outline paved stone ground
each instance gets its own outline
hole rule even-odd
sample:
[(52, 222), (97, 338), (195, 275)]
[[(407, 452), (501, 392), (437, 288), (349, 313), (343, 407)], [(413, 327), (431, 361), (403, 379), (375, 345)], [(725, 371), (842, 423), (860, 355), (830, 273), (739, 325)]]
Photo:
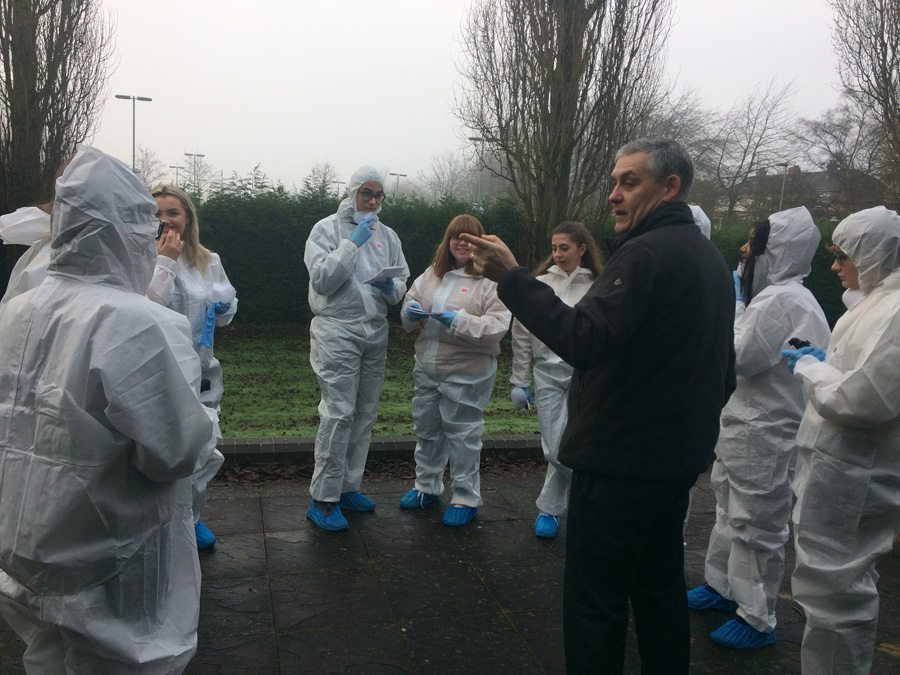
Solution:
[[(196, 674), (403, 673), (560, 673), (564, 671), (561, 626), (561, 593), (566, 530), (555, 541), (540, 540), (533, 535), (534, 501), (543, 479), (543, 468), (532, 463), (482, 475), (484, 506), (470, 525), (449, 529), (439, 522), (447, 497), (423, 511), (401, 511), (396, 504), (412, 483), (386, 471), (367, 478), (363, 490), (380, 504), (373, 514), (349, 514), (350, 531), (336, 534), (321, 532), (304, 519), (308, 501), (307, 480), (272, 482), (252, 487), (211, 485), (204, 520), (220, 538), (215, 551), (201, 555), (203, 583), (198, 653), (187, 672)], [(750, 653), (734, 652), (714, 645), (707, 635), (731, 617), (723, 613), (692, 613), (692, 673), (798, 673), (803, 617), (792, 607), (788, 574), (778, 608), (779, 628), (777, 645)], [(896, 549), (879, 563), (882, 602), (874, 674), (900, 673), (900, 552)], [(707, 474), (699, 479), (687, 536), (686, 575), (689, 588), (702, 583), (703, 557), (715, 509)], [(21, 673), (22, 643), (0, 624), (0, 673)], [(630, 633), (626, 673), (640, 672), (634, 638)], [(793, 551), (789, 551), (788, 570), (793, 564)]]

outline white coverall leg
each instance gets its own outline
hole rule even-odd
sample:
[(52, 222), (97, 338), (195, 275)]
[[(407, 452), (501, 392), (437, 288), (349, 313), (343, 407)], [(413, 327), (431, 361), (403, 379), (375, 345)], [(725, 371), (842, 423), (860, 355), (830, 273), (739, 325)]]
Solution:
[(571, 482), (572, 470), (559, 462), (558, 455), (561, 439), (567, 423), (567, 400), (569, 385), (571, 378), (571, 368), (564, 364), (556, 362), (540, 361), (535, 364), (533, 371), (535, 386), (535, 401), (540, 429), (543, 454), (548, 465), (544, 483), (536, 504), (540, 512), (553, 516), (562, 517), (566, 513)]
[[(195, 544), (167, 551), (166, 541), (159, 541), (164, 546), (154, 556), (136, 555), (137, 560), (108, 582), (75, 595), (32, 597), (28, 590), (0, 570), (0, 615), (28, 646), (22, 659), (28, 675), (178, 675), (187, 668), (196, 650), (196, 632), (191, 643), (185, 645), (184, 636), (197, 626), (199, 606), (200, 573)], [(177, 508), (171, 515), (180, 541), (193, 541), (193, 525), (188, 499), (188, 481), (182, 481)], [(144, 579), (144, 560), (150, 557), (159, 558), (158, 566), (173, 569), (169, 584), (162, 584), (160, 579)], [(72, 616), (68, 627), (51, 624), (41, 620), (43, 614)], [(134, 630), (132, 645), (128, 641), (128, 631), (136, 626), (154, 628), (151, 634)], [(119, 627), (102, 626), (110, 620), (110, 606), (115, 608)], [(135, 598), (150, 594), (145, 603), (135, 602)], [(161, 609), (172, 614), (167, 618), (156, 613)], [(150, 643), (139, 638), (153, 638)]]
[(200, 515), (206, 504), (207, 488), (208, 482), (213, 478), (224, 463), (224, 457), (218, 449), (214, 449), (209, 455), (205, 462), (199, 465), (195, 473), (191, 475), (192, 499), (192, 512), (195, 525), (199, 521)]
[[(315, 468), (310, 487), (312, 499), (323, 502), (339, 502), (341, 493), (358, 491), (361, 485), (373, 427), (377, 417), (377, 408), (385, 370), (388, 327), (386, 320), (382, 320), (379, 327), (359, 335), (351, 334), (353, 327), (348, 324), (317, 316), (313, 318), (310, 330), (311, 341), (310, 362), (317, 376), (322, 395), (319, 407), (320, 422), (315, 445)], [(329, 336), (326, 342), (320, 335)]]
[[(794, 453), (765, 446), (757, 456), (740, 458), (738, 471), (730, 472), (727, 452), (717, 457), (711, 473), (711, 483), (717, 499), (716, 522), (711, 533), (705, 568), (705, 580), (723, 596), (739, 603), (738, 614), (758, 631), (769, 632), (775, 628), (775, 607), (784, 574), (784, 547), (789, 536), (788, 522), (793, 501), (787, 473)], [(761, 448), (757, 445), (743, 448), (750, 452)], [(732, 446), (723, 446), (719, 449), (734, 450)]]
[(854, 447), (854, 456), (840, 458), (800, 447), (797, 465), (797, 501), (793, 515), (797, 557), (792, 579), (793, 598), (807, 611), (807, 621), (802, 644), (802, 666), (804, 675), (837, 674), (862, 674), (870, 672), (875, 645), (879, 602), (875, 561), (889, 551), (900, 531), (900, 479), (896, 470), (877, 471), (876, 466), (900, 466), (900, 448), (895, 448), (892, 458)]
[[(28, 675), (63, 673), (67, 650), (74, 647), (67, 641), (63, 632), (53, 625), (42, 623), (35, 614), (22, 607), (13, 605), (7, 601), (0, 601), (0, 615), (27, 645), (23, 658), (23, 664)], [(0, 587), (6, 581), (0, 572)]]
[(415, 393), (411, 407), (417, 441), (415, 455), (417, 476), (414, 488), (427, 494), (440, 495), (443, 491), (443, 471), (449, 460), (450, 472), (453, 479), (451, 503), (476, 508), (482, 505), (480, 490), (480, 459), (482, 444), (481, 438), (484, 428), (483, 411), (490, 399), (496, 372), (496, 359), (486, 375), (449, 374), (438, 377), (430, 375), (417, 365), (414, 369)]
[(777, 624), (775, 609), (784, 575), (785, 545), (789, 536), (788, 522), (792, 504), (790, 469), (796, 454), (796, 436), (805, 403), (803, 390), (784, 363), (781, 351), (793, 336), (825, 345), (831, 334), (818, 302), (802, 284), (822, 237), (806, 207), (797, 207), (770, 215), (770, 230), (765, 251), (757, 259), (751, 300), (737, 299), (734, 328), (737, 386), (720, 415), (720, 431), (711, 479), (717, 502), (715, 526), (711, 532), (705, 567), (706, 582), (726, 598), (738, 602), (738, 616), (757, 632), (772, 634)]

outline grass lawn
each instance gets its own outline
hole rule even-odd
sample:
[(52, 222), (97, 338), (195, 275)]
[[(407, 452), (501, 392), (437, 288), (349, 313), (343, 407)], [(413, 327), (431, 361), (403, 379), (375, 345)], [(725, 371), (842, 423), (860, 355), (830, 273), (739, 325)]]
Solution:
[[(221, 428), (225, 438), (254, 438), (315, 436), (318, 424), (318, 404), (320, 395), (316, 379), (309, 364), (309, 334), (307, 325), (270, 325), (264, 326), (234, 324), (216, 332), (215, 353), (223, 367), (225, 391), (221, 406)], [(399, 326), (391, 325), (385, 383), (382, 390), (374, 435), (412, 435), (413, 429), (410, 408), (413, 391), (414, 336), (407, 335)], [(485, 412), (485, 433), (537, 433), (538, 425), (535, 412), (514, 409), (509, 399), (510, 384), (511, 344), (508, 336), (502, 342), (493, 396)]]

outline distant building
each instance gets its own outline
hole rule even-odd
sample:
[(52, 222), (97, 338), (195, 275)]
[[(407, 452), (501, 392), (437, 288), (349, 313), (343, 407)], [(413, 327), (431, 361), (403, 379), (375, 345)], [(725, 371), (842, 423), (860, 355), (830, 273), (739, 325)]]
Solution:
[[(839, 220), (851, 213), (883, 203), (885, 198), (884, 187), (877, 178), (856, 169), (841, 169), (832, 161), (824, 171), (804, 171), (797, 165), (788, 168), (786, 173), (769, 174), (767, 170), (763, 169), (743, 183), (743, 197), (737, 202), (734, 215), (737, 220), (758, 220), (780, 210), (802, 205), (807, 207), (816, 219), (826, 219)], [(714, 211), (715, 217), (721, 218), (725, 215), (727, 204), (720, 202)]]

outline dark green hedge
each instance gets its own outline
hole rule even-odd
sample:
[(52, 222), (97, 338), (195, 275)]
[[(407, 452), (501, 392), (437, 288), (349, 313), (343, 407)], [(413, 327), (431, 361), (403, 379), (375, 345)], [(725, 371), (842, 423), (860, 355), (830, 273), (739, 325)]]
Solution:
[[(275, 190), (258, 195), (238, 194), (218, 194), (207, 200), (200, 209), (201, 237), (205, 244), (221, 256), (226, 270), (240, 297), (239, 321), (255, 323), (280, 322), (305, 322), (311, 319), (307, 303), (308, 276), (303, 260), (305, 242), (313, 225), (336, 210), (339, 201), (322, 190), (307, 190), (297, 193)], [(423, 272), (431, 261), (446, 226), (455, 215), (473, 211), (470, 204), (448, 197), (434, 204), (416, 197), (386, 201), (380, 218), (399, 234), (413, 279)], [(845, 310), (841, 299), (842, 289), (830, 267), (834, 257), (826, 250), (835, 223), (820, 223), (824, 240), (814, 260), (812, 272), (806, 283), (819, 301), (832, 325)], [(486, 211), (477, 213), (487, 232), (499, 235), (515, 251), (523, 218), (511, 201), (501, 200), (491, 205)], [(739, 248), (747, 239), (747, 224), (715, 228), (712, 238), (731, 268), (735, 268), (740, 257)], [(600, 226), (588, 223), (601, 246), (603, 238), (614, 234), (610, 222)], [(392, 315), (396, 320), (397, 309), (393, 308)]]
[[(308, 274), (303, 261), (305, 243), (314, 223), (336, 211), (339, 200), (321, 191), (311, 190), (295, 193), (275, 190), (261, 194), (215, 194), (199, 208), (201, 239), (206, 246), (220, 255), (227, 274), (238, 292), (240, 302), (238, 320), (255, 323), (280, 322), (306, 322), (311, 318), (307, 304)], [(380, 218), (398, 233), (413, 279), (422, 273), (430, 263), (447, 225), (454, 216), (472, 211), (470, 205), (448, 197), (433, 205), (420, 198), (401, 198), (386, 202)], [(489, 232), (496, 233), (514, 246), (522, 217), (510, 202), (500, 201), (478, 215)], [(392, 314), (396, 320), (398, 308), (392, 308)]]
[[(308, 275), (303, 260), (305, 242), (314, 223), (336, 211), (339, 200), (322, 186), (305, 188), (299, 192), (277, 187), (256, 192), (234, 183), (230, 188), (212, 195), (200, 206), (201, 241), (220, 255), (229, 278), (238, 291), (240, 304), (237, 321), (255, 323), (288, 322), (306, 323), (311, 317), (307, 303)], [(413, 279), (423, 272), (429, 263), (448, 223), (456, 214), (473, 212), (471, 204), (448, 197), (433, 204), (415, 196), (386, 201), (380, 218), (400, 235)], [(814, 260), (812, 273), (806, 282), (821, 304), (831, 324), (845, 311), (841, 299), (842, 288), (830, 269), (833, 257), (826, 249), (835, 223), (820, 223), (824, 241)], [(488, 233), (497, 234), (515, 251), (522, 224), (522, 216), (511, 201), (499, 200), (482, 212), (476, 212)], [(712, 239), (733, 269), (737, 264), (740, 246), (747, 240), (747, 225), (724, 226), (713, 231)], [(603, 237), (613, 235), (612, 223), (587, 223), (602, 247)], [(8, 270), (15, 258), (9, 255)], [(5, 290), (6, 275), (2, 275), (2, 286)], [(398, 319), (396, 306), (391, 317)]]

